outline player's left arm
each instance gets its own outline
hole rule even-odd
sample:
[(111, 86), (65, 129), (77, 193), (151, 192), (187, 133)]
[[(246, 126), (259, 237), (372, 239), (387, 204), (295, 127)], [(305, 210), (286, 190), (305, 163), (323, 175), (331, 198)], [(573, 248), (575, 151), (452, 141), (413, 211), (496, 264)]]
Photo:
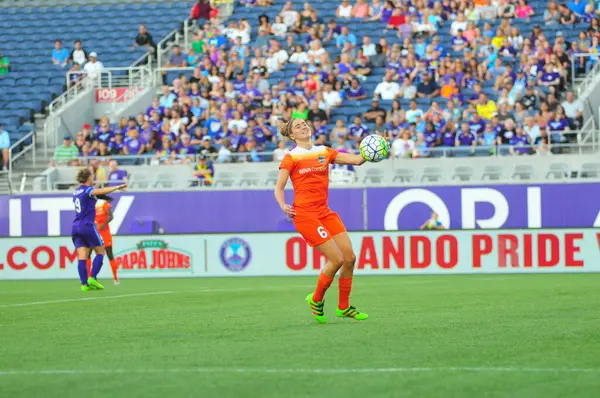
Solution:
[(334, 160), (333, 161), (334, 164), (338, 164), (353, 165), (359, 166), (365, 163), (366, 162), (364, 158), (360, 155), (344, 153), (338, 153)]

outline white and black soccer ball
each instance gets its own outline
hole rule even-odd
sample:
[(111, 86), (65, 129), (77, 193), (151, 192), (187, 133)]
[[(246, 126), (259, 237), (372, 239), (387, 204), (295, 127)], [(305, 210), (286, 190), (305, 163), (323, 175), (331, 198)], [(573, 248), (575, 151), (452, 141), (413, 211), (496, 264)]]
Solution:
[(387, 158), (389, 154), (389, 146), (387, 140), (383, 137), (379, 135), (373, 134), (366, 137), (361, 141), (359, 149), (361, 155), (366, 161), (371, 162), (379, 162)]

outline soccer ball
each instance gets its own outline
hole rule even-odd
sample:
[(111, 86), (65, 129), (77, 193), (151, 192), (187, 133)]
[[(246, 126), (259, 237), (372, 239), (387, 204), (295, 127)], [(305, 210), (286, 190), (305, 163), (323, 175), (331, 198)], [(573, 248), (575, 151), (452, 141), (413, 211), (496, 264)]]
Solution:
[(389, 153), (389, 147), (388, 143), (382, 136), (373, 134), (366, 137), (362, 140), (359, 147), (361, 156), (368, 162), (379, 162), (387, 158)]

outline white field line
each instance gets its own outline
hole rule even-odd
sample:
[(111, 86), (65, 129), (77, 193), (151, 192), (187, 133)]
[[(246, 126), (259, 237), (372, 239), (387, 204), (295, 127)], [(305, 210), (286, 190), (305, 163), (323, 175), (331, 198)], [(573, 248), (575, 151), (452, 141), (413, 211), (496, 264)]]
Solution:
[(220, 373), (263, 374), (387, 374), (414, 373), (437, 373), (460, 372), (483, 373), (600, 373), (600, 368), (538, 368), (516, 367), (405, 367), (383, 368), (329, 369), (293, 368), (252, 368), (206, 367), (205, 368), (159, 369), (100, 369), (96, 370), (66, 369), (26, 370), (8, 370), (0, 371), (0, 376), (45, 375), (86, 375), (109, 374), (146, 374), (169, 373), (203, 373), (207, 374)]
[[(268, 290), (286, 290), (292, 288), (310, 288), (315, 286), (313, 285), (298, 285), (296, 286), (282, 286), (243, 288), (231, 288), (209, 289), (182, 290), (178, 291), (170, 291), (150, 292), (126, 294), (110, 296), (85, 297), (79, 298), (43, 301), (35, 302), (21, 303), (0, 305), (0, 308), (6, 308), (30, 306), (64, 303), (97, 300), (118, 299), (122, 298), (171, 294), (189, 292), (204, 293), (227, 292), (261, 291)], [(92, 291), (91, 294), (95, 294)]]

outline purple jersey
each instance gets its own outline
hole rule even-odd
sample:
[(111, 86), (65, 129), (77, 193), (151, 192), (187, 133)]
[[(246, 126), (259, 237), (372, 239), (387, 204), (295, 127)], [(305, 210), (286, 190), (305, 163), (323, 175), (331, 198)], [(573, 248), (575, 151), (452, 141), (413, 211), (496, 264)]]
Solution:
[(554, 119), (547, 123), (550, 130), (555, 132), (564, 131), (565, 129), (569, 127), (569, 123), (567, 119), (565, 118), (558, 120), (554, 120)]
[(457, 136), (457, 140), (459, 141), (461, 147), (462, 146), (471, 146), (473, 142), (475, 139), (475, 137), (470, 131), (464, 132), (461, 131)]
[(346, 89), (347, 96), (350, 100), (351, 99), (359, 97), (366, 95), (366, 93), (364, 89), (360, 86), (356, 87), (358, 88), (354, 88), (350, 87), (351, 88)]
[(176, 150), (179, 157), (184, 157), (188, 155), (193, 155), (197, 152), (195, 148), (191, 145), (186, 146), (182, 144), (180, 144), (177, 148)]
[(94, 224), (96, 213), (95, 206), (97, 201), (96, 197), (91, 195), (94, 188), (93, 186), (82, 185), (73, 192), (73, 201), (75, 209), (75, 218), (73, 222), (73, 226), (92, 225)]
[(455, 146), (455, 136), (454, 132), (450, 131), (446, 131), (442, 136), (442, 145), (450, 147)]
[(348, 131), (348, 135), (354, 137), (360, 137), (358, 138), (365, 136), (369, 134), (369, 131), (367, 126), (363, 124), (359, 125), (353, 124), (349, 127)]
[(431, 147), (435, 145), (436, 143), (437, 138), (439, 137), (438, 133), (434, 130), (432, 131), (425, 131), (424, 134), (425, 140), (427, 144), (428, 147)]
[(110, 173), (109, 172), (108, 179), (110, 181), (107, 186), (116, 186), (122, 184), (124, 180), (127, 176), (127, 172), (124, 170), (117, 170)]
[(128, 150), (128, 154), (133, 155), (137, 155), (141, 148), (143, 144), (141, 140), (139, 139), (130, 138), (125, 141), (125, 146), (126, 146)]
[(256, 142), (256, 144), (260, 146), (267, 141), (269, 137), (267, 136), (261, 127), (258, 126), (253, 129), (253, 133), (254, 139)]
[(476, 136), (480, 136), (483, 132), (485, 128), (485, 122), (481, 120), (477, 121), (479, 122), (475, 122), (473, 121), (469, 122), (469, 129), (472, 134)]
[(147, 109), (146, 114), (149, 118), (152, 114), (152, 112), (156, 112), (158, 115), (162, 117), (164, 113), (164, 107), (160, 106), (157, 108), (153, 108), (155, 107), (151, 106)]
[(530, 153), (531, 149), (529, 147), (529, 141), (527, 136), (523, 135), (519, 136), (520, 135), (515, 135), (510, 139), (510, 144), (514, 146), (514, 151), (517, 153), (522, 154), (526, 154)]
[(105, 132), (100, 131), (96, 136), (96, 139), (106, 144), (107, 146), (114, 138), (114, 132), (110, 130)]

